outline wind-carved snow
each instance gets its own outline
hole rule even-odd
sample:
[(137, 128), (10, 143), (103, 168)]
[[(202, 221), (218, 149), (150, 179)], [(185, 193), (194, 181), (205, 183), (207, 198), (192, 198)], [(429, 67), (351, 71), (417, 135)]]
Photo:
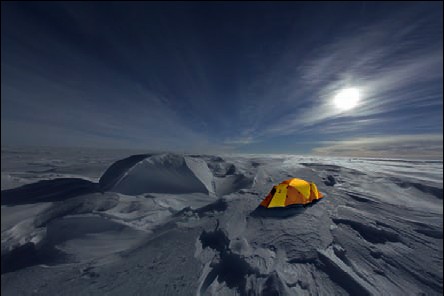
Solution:
[[(23, 177), (19, 168), (26, 169), (27, 181), (14, 188), (10, 182), (2, 194), (2, 291), (7, 295), (53, 295), (62, 292), (72, 295), (308, 295), (441, 295), (443, 274), (442, 264), (443, 236), (442, 161), (421, 161), (335, 158), (296, 156), (234, 156), (182, 155), (167, 153), (138, 154), (110, 163), (100, 178), (91, 176), (66, 178), (71, 166), (73, 175), (93, 170), (69, 164), (73, 156), (48, 163), (57, 171), (64, 170), (63, 178), (41, 180), (41, 169), (45, 171), (49, 153), (43, 150), (43, 156), (29, 153), (2, 150), (2, 157), (8, 160), (7, 172)], [(297, 177), (315, 182), (325, 198), (306, 207), (287, 209), (266, 209), (257, 207), (273, 185), (291, 177)], [(84, 157), (95, 165), (113, 157), (103, 152)], [(28, 163), (38, 163), (39, 170), (33, 183)]]
[(227, 163), (222, 159), (216, 158), (208, 162), (201, 158), (169, 154), (162, 154), (158, 155), (144, 155), (136, 156), (120, 161), (118, 165), (112, 166), (104, 175), (100, 181), (102, 187), (110, 191), (131, 195), (153, 192), (178, 194), (195, 192), (208, 193), (211, 195), (222, 196), (237, 190), (251, 186), (252, 180), (247, 176), (241, 173), (237, 173), (234, 164)]
[[(160, 193), (183, 193), (198, 192), (207, 193), (211, 191), (205, 185), (194, 173), (193, 168), (199, 168), (195, 162), (191, 163), (191, 169), (184, 157), (174, 155), (166, 154), (160, 155), (152, 156), (141, 161), (136, 164), (127, 171), (124, 177), (115, 184), (110, 190), (116, 192), (131, 195), (153, 192)], [(198, 174), (205, 180), (204, 171)]]

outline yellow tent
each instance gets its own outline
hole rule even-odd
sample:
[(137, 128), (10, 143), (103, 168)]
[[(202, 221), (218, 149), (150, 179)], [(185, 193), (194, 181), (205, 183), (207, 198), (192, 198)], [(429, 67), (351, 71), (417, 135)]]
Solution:
[(270, 192), (261, 203), (260, 205), (267, 208), (280, 207), (285, 207), (291, 205), (295, 205), (299, 204), (304, 205), (312, 202), (319, 199), (323, 198), (323, 195), (318, 190), (316, 186), (313, 182), (309, 182), (301, 179), (293, 178), (292, 179), (286, 180), (275, 186), (273, 188)]

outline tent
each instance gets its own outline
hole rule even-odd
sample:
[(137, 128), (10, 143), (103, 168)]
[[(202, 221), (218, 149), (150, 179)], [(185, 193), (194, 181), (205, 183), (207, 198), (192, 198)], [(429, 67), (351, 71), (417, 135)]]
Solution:
[(280, 207), (286, 207), (292, 205), (305, 205), (318, 200), (324, 197), (318, 190), (316, 186), (313, 182), (309, 182), (301, 179), (295, 178), (291, 178), (293, 179), (286, 180), (275, 186), (273, 188), (270, 192), (261, 203), (260, 205), (267, 208)]

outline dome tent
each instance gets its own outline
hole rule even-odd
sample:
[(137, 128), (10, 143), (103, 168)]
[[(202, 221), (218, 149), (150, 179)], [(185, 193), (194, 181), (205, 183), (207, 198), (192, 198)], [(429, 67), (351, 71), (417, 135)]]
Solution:
[(267, 208), (282, 207), (286, 207), (292, 205), (305, 205), (311, 203), (320, 199), (324, 197), (322, 193), (319, 192), (316, 186), (313, 182), (309, 182), (301, 179), (295, 178), (291, 178), (293, 179), (286, 180), (275, 186), (273, 188), (270, 192), (261, 203), (260, 205)]

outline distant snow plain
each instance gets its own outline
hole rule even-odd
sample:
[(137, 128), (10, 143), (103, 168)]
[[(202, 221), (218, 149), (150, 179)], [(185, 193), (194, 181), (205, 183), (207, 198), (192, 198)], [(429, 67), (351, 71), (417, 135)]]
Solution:
[[(121, 150), (4, 148), (1, 155), (1, 249), (2, 261), (1, 292), (5, 295), (442, 295), (443, 284), (443, 161), (343, 158), (285, 155), (203, 155), (135, 152)], [(326, 198), (310, 206), (290, 209), (264, 209), (257, 206), (275, 184), (292, 177), (314, 181)]]

